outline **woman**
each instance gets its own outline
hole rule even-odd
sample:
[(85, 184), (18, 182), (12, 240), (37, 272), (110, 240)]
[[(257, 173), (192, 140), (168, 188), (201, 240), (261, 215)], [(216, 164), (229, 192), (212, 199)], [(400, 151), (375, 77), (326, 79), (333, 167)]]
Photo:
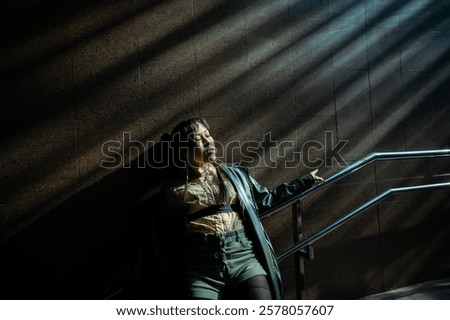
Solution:
[(281, 277), (271, 244), (258, 218), (265, 211), (297, 194), (302, 192), (323, 179), (316, 175), (316, 170), (289, 183), (283, 184), (273, 190), (263, 187), (249, 175), (247, 169), (236, 165), (217, 164), (214, 140), (209, 131), (209, 125), (202, 117), (184, 121), (175, 127), (170, 135), (164, 135), (161, 141), (170, 141), (172, 164), (176, 169), (176, 174), (170, 183), (163, 189), (166, 217), (175, 221), (181, 221), (184, 228), (182, 270), (177, 289), (183, 299), (282, 299)]

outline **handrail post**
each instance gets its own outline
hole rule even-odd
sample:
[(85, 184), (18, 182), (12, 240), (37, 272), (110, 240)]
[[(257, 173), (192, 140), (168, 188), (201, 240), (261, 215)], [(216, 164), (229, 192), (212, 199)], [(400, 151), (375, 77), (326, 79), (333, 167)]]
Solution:
[[(295, 264), (295, 282), (297, 299), (303, 300), (306, 299), (306, 291), (305, 270), (304, 257), (301, 251), (297, 251), (294, 256)], [(294, 243), (297, 243), (303, 239), (303, 225), (302, 212), (300, 200), (297, 200), (292, 206), (293, 232), (293, 239)]]

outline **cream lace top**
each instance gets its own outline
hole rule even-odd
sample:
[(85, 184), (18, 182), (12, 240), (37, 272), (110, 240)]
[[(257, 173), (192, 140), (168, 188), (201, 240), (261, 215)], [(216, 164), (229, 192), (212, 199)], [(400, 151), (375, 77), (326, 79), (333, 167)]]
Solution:
[[(181, 185), (173, 187), (165, 187), (164, 192), (169, 210), (169, 214), (179, 214), (184, 212), (188, 215), (212, 205), (226, 205), (237, 203), (237, 194), (231, 182), (226, 175), (217, 168), (218, 176), (210, 175), (198, 178), (188, 183), (186, 192), (185, 182)], [(187, 223), (187, 232), (196, 232), (210, 234), (221, 233), (229, 231), (243, 229), (243, 224), (238, 212), (229, 211), (209, 215), (189, 222)]]

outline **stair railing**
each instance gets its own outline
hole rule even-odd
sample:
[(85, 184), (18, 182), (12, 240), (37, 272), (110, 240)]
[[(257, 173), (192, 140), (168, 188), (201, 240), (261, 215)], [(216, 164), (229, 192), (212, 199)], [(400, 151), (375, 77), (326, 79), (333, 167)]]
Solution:
[(312, 244), (341, 226), (366, 210), (394, 194), (449, 188), (450, 188), (450, 182), (446, 183), (442, 183), (395, 188), (387, 190), (378, 195), (351, 211), (332, 223), (304, 239), (303, 237), (302, 214), (300, 203), (301, 200), (348, 175), (357, 171), (375, 161), (380, 160), (402, 160), (446, 157), (450, 156), (450, 149), (445, 149), (441, 150), (410, 151), (402, 152), (379, 152), (373, 153), (326, 177), (324, 182), (315, 185), (306, 191), (275, 207), (264, 214), (261, 218), (264, 219), (290, 206), (292, 207), (293, 232), (295, 244), (277, 257), (278, 264), (289, 256), (295, 254), (296, 285), (297, 299), (305, 299), (306, 295), (305, 272), (304, 259), (313, 259), (314, 254)]
[(277, 212), (295, 204), (295, 203), (322, 189), (326, 186), (343, 178), (348, 175), (361, 169), (375, 161), (416, 159), (445, 157), (450, 156), (450, 149), (443, 149), (441, 150), (409, 151), (399, 152), (378, 152), (372, 153), (346, 167), (339, 170), (326, 177), (324, 182), (318, 183), (306, 191), (278, 205), (264, 213), (261, 217), (263, 219), (269, 217)]

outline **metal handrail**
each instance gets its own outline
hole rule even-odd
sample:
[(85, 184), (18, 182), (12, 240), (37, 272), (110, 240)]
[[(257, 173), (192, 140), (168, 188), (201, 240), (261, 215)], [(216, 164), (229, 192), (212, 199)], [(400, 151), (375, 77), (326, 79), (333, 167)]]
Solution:
[(284, 209), (292, 205), (297, 201), (301, 200), (313, 193), (316, 192), (331, 183), (339, 180), (349, 174), (357, 171), (369, 164), (377, 160), (389, 160), (429, 158), (450, 156), (450, 149), (442, 149), (440, 150), (408, 151), (398, 152), (374, 152), (344, 168), (326, 177), (324, 182), (315, 185), (306, 191), (278, 205), (264, 213), (261, 217), (261, 219), (267, 218), (275, 213)]
[(409, 192), (424, 191), (428, 190), (450, 188), (450, 182), (442, 183), (395, 188), (392, 188), (378, 195), (357, 208), (351, 211), (339, 219), (301, 241), (295, 244), (277, 257), (277, 262), (279, 263), (292, 254), (301, 250), (311, 245), (316, 241), (325, 236), (350, 220), (362, 213), (362, 212), (394, 194)]

